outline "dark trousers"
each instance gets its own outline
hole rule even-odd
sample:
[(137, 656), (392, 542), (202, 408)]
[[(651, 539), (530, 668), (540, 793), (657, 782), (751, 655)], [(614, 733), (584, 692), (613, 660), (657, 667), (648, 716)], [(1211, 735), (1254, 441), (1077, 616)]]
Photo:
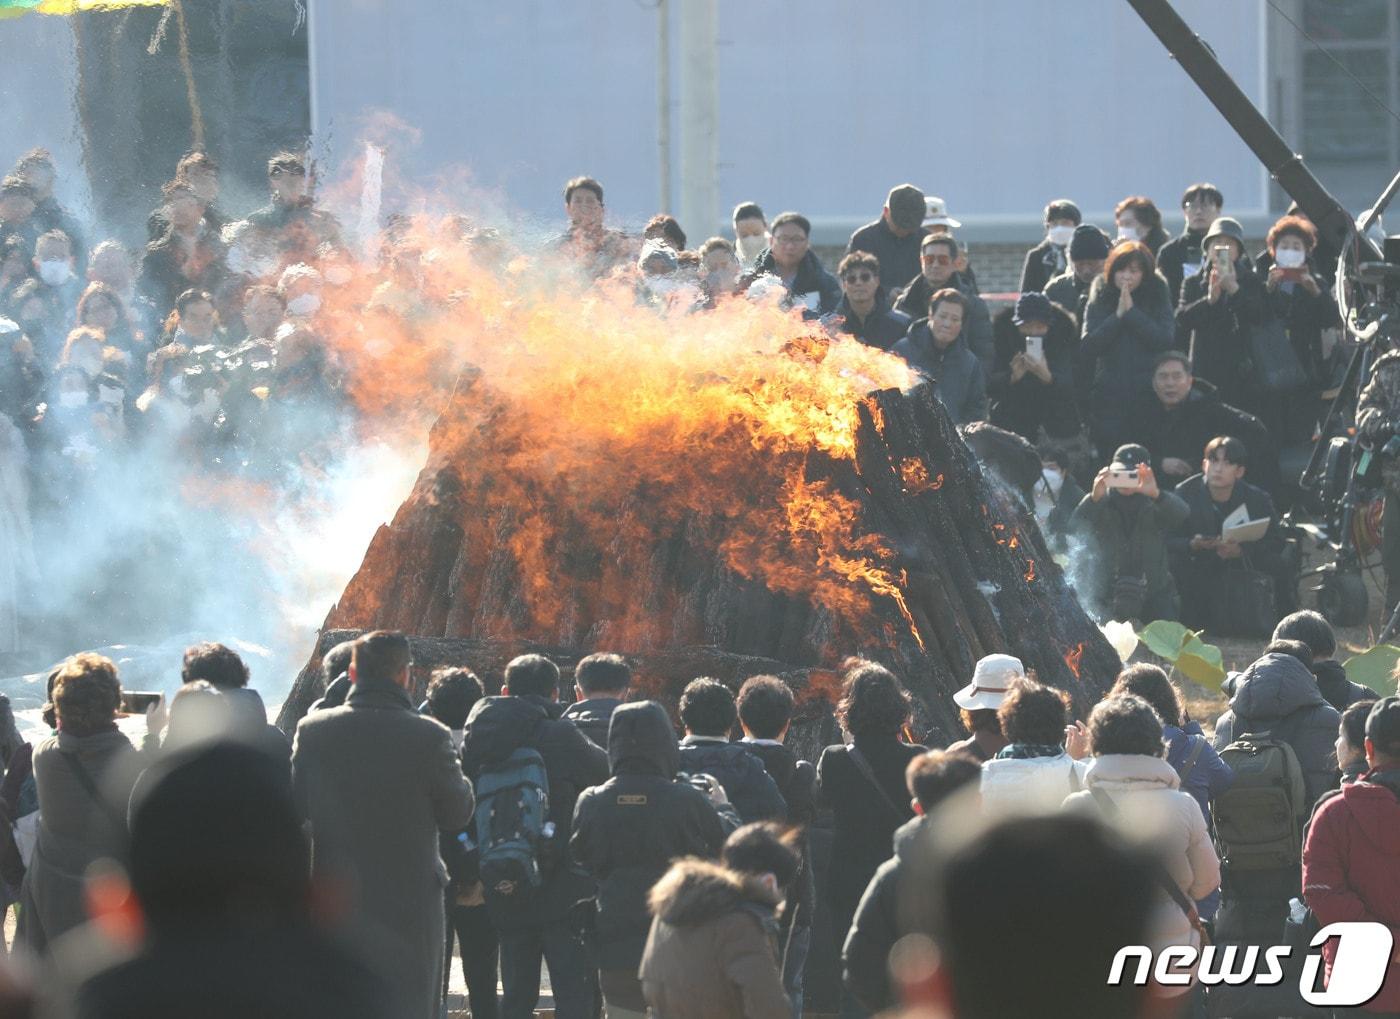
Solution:
[(450, 969), (454, 933), (459, 947), (464, 979), (467, 987), (470, 1009), (473, 1019), (498, 1019), (497, 989), (497, 971), (498, 949), (496, 932), (489, 919), (485, 906), (459, 906), (449, 901), (447, 916), (447, 968)]
[(503, 989), (501, 1012), (504, 1019), (530, 1019), (538, 1003), (542, 959), (548, 968), (554, 1001), (556, 1019), (594, 1019), (598, 1005), (598, 978), (590, 947), (562, 921), (543, 926), (499, 932), (500, 960)]

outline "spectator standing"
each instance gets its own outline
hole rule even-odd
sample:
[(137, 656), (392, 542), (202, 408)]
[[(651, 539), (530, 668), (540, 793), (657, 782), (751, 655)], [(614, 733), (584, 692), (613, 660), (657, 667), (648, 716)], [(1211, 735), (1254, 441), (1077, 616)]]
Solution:
[(775, 782), (786, 804), (786, 822), (803, 833), (800, 842), (801, 862), (794, 886), (786, 891), (779, 932), (780, 942), (785, 948), (783, 963), (783, 984), (791, 1002), (794, 1019), (801, 1019), (804, 996), (804, 976), (815, 912), (815, 880), (806, 830), (815, 822), (815, 770), (810, 761), (799, 760), (796, 753), (784, 743), (796, 704), (791, 688), (778, 677), (761, 675), (748, 678), (740, 689), (736, 704), (744, 737), (741, 741), (762, 763)]
[(743, 267), (735, 251), (734, 245), (723, 237), (712, 237), (705, 241), (699, 249), (702, 274), (701, 286), (708, 306), (713, 307), (720, 299), (735, 295)]
[(192, 288), (213, 293), (217, 291), (227, 272), (225, 264), (226, 249), (220, 237), (203, 224), (204, 207), (194, 189), (187, 183), (173, 180), (162, 189), (165, 202), (162, 210), (168, 227), (161, 237), (147, 245), (142, 261), (139, 288), (151, 300), (162, 315), (167, 314), (181, 293)]
[(691, 775), (708, 774), (719, 782), (744, 823), (785, 818), (787, 807), (774, 779), (766, 771), (761, 760), (744, 744), (730, 742), (729, 737), (738, 717), (734, 694), (716, 679), (701, 677), (687, 684), (680, 701), (679, 714), (685, 733), (679, 748), (681, 770)]
[(795, 212), (784, 212), (773, 220), (769, 231), (770, 247), (758, 256), (749, 279), (766, 274), (778, 277), (784, 285), (794, 305), (804, 307), (808, 315), (814, 317), (828, 314), (834, 311), (841, 298), (840, 282), (823, 268), (815, 253), (810, 248), (811, 223), (805, 216)]
[(686, 249), (686, 234), (674, 216), (662, 213), (652, 217), (644, 227), (642, 235), (643, 241), (650, 240), (660, 240), (678, 254)]
[(541, 655), (523, 655), (507, 664), (502, 696), (482, 699), (468, 718), (461, 751), (463, 771), (475, 781), (523, 747), (534, 750), (542, 758), (547, 779), (548, 815), (537, 859), (542, 881), (532, 902), (515, 907), (499, 900), (488, 887), (486, 901), (500, 940), (500, 960), (503, 989), (501, 1012), (504, 1019), (528, 1019), (538, 1003), (542, 959), (547, 966), (559, 1019), (591, 1018), (598, 991), (597, 969), (587, 946), (566, 919), (571, 906), (594, 893), (592, 880), (567, 858), (576, 801), (584, 790), (608, 780), (608, 756), (562, 716), (564, 707), (558, 703), (559, 668)]
[(139, 770), (137, 752), (115, 725), (122, 692), (115, 663), (97, 654), (81, 653), (67, 660), (55, 677), (51, 696), (58, 733), (33, 748), (32, 763), (39, 813), (38, 839), (22, 883), (16, 938), (38, 954), (46, 953), (55, 940), (87, 919), (84, 892), (85, 873), (90, 865), (101, 859), (125, 860), (127, 847), (126, 805)]
[(1134, 241), (1144, 244), (1154, 256), (1167, 240), (1168, 236), (1162, 226), (1161, 213), (1151, 199), (1141, 196), (1131, 196), (1122, 200), (1115, 208), (1115, 222), (1117, 230), (1116, 244), (1120, 244), (1126, 241)]
[[(1321, 924), (1363, 920), (1383, 923), (1394, 933), (1400, 930), (1400, 698), (1388, 697), (1377, 702), (1368, 714), (1365, 727), (1365, 750), (1368, 772), (1319, 807), (1314, 817), (1303, 853), (1303, 896)], [(1362, 1007), (1363, 1014), (1400, 1014), (1400, 962), (1392, 955), (1380, 993)], [(1329, 979), (1336, 960), (1337, 942), (1333, 940), (1323, 947)]]
[(880, 280), (880, 263), (875, 256), (861, 250), (846, 254), (837, 268), (843, 294), (841, 300), (827, 321), (830, 327), (853, 336), (864, 344), (888, 351), (908, 332), (911, 322), (908, 316), (891, 308), (886, 291)]
[(926, 208), (924, 193), (912, 184), (901, 184), (891, 189), (879, 219), (856, 230), (851, 236), (846, 251), (847, 256), (863, 251), (876, 257), (879, 268), (879, 285), (884, 291), (893, 293), (907, 286), (920, 272), (920, 257), (921, 243), (927, 233), (923, 224)]
[[(48, 231), (39, 237), (35, 245), (32, 267), (35, 275), (31, 283), (16, 290), (14, 300), (23, 325), (43, 363), (51, 365), (75, 320), (77, 300), (81, 292), (81, 283), (74, 270), (74, 258), (71, 240), (62, 231)], [(35, 302), (42, 307), (42, 319), (36, 334), (34, 314), (24, 306)], [(26, 295), (29, 286), (33, 289)]]
[(626, 698), (631, 684), (631, 669), (620, 655), (596, 652), (580, 660), (575, 669), (575, 682), (578, 700), (566, 708), (562, 716), (571, 722), (596, 745), (607, 750), (610, 724), (613, 714)]
[(1341, 712), (1356, 702), (1376, 700), (1376, 694), (1367, 687), (1349, 680), (1341, 663), (1336, 660), (1337, 642), (1332, 626), (1321, 613), (1314, 610), (1298, 610), (1286, 616), (1277, 623), (1272, 635), (1272, 640), (1296, 640), (1308, 645), (1312, 656), (1311, 670), (1323, 695), (1334, 708)]
[(386, 969), (393, 976), (400, 1015), (437, 1019), (441, 1003), (446, 939), (443, 895), (446, 873), (439, 849), (438, 832), (460, 830), (472, 815), (473, 793), (456, 762), (450, 731), (440, 723), (415, 711), (407, 693), (411, 683), (409, 642), (402, 634), (376, 630), (356, 640), (349, 668), (352, 689), (344, 705), (306, 715), (297, 727), (292, 757), (293, 789), (311, 827), (314, 872), (327, 880), (343, 882), (352, 899), (352, 918), (379, 941)]
[(983, 363), (971, 350), (965, 338), (969, 299), (954, 287), (936, 291), (930, 298), (927, 316), (912, 322), (906, 336), (894, 345), (892, 352), (901, 356), (914, 368), (927, 376), (934, 385), (940, 399), (957, 425), (986, 419), (988, 408)]
[[(1070, 796), (1065, 803), (1067, 810), (1095, 811), (1157, 858), (1177, 890), (1160, 889), (1147, 944), (1157, 953), (1171, 946), (1205, 947), (1197, 913), (1191, 904), (1209, 895), (1220, 885), (1221, 865), (1197, 801), (1180, 790), (1178, 773), (1163, 757), (1162, 720), (1148, 702), (1134, 694), (1119, 694), (1101, 701), (1090, 714), (1088, 729), (1092, 761), (1084, 776), (1085, 789)], [(1189, 993), (1188, 987), (1161, 988), (1165, 995)]]
[(76, 256), (75, 264), (80, 272), (85, 268), (85, 249), (76, 219), (59, 204), (54, 193), (57, 176), (56, 167), (51, 155), (45, 148), (35, 148), (16, 161), (12, 173), (30, 186), (35, 203), (33, 215), (38, 232), (60, 231), (68, 237)]
[(761, 254), (769, 247), (768, 224), (761, 208), (754, 202), (743, 202), (736, 206), (732, 218), (735, 235), (735, 250), (744, 271), (751, 270)]
[[(889, 857), (894, 831), (913, 817), (903, 776), (909, 762), (927, 749), (901, 740), (911, 715), (911, 700), (893, 673), (881, 665), (858, 660), (848, 663), (836, 716), (852, 742), (825, 748), (817, 765), (818, 802), (833, 811), (832, 867), (828, 872), (825, 891), (829, 904), (838, 953), (851, 925), (858, 903), (875, 871)], [(842, 1015), (859, 1014), (847, 990), (842, 1001)]]
[(1078, 327), (1072, 315), (1038, 291), (1022, 292), (1013, 308), (1002, 309), (993, 321), (995, 360), (988, 377), (988, 392), (991, 399), (991, 422), (1016, 433), (1033, 443), (1040, 441), (1042, 431), (1051, 439), (1074, 440), (1080, 432), (1073, 371), (1079, 344)]
[(1181, 204), (1185, 222), (1182, 233), (1164, 244), (1157, 253), (1159, 268), (1169, 285), (1174, 306), (1180, 303), (1183, 283), (1196, 276), (1208, 267), (1208, 246), (1201, 243), (1223, 209), (1223, 196), (1219, 189), (1208, 183), (1196, 183), (1187, 188), (1183, 194)]
[(919, 866), (915, 854), (927, 850), (926, 839), (939, 820), (934, 811), (957, 793), (966, 791), (975, 797), (982, 770), (975, 759), (958, 752), (933, 750), (912, 759), (905, 774), (916, 817), (896, 831), (893, 842), (894, 855), (879, 866), (861, 898), (853, 923), (847, 935), (842, 952), (844, 984), (864, 1008), (874, 1013), (884, 1013), (899, 1004), (889, 973), (891, 951), (908, 926), (901, 914), (901, 895), (906, 894)]
[(893, 307), (916, 321), (924, 315), (935, 293), (951, 287), (965, 297), (964, 322), (968, 345), (986, 369), (990, 366), (994, 351), (990, 315), (985, 303), (977, 294), (975, 289), (956, 268), (961, 253), (957, 241), (947, 234), (932, 232), (920, 243), (921, 273), (901, 292)]
[(1044, 215), (1046, 237), (1040, 244), (1028, 251), (1024, 262), (1019, 288), (1020, 293), (1043, 291), (1050, 280), (1067, 271), (1069, 260), (1068, 247), (1076, 230), (1082, 224), (1082, 215), (1076, 204), (1068, 199), (1057, 199), (1047, 204)]
[[(1369, 714), (1377, 699), (1373, 694), (1371, 699), (1358, 700), (1341, 712), (1338, 736), (1335, 749), (1342, 787), (1360, 779), (1369, 768), (1365, 748), (1365, 727)], [(1315, 817), (1318, 807), (1340, 792), (1340, 788), (1325, 792), (1313, 809)]]
[[(1066, 796), (1083, 788), (1083, 777), (1087, 766), (1066, 750), (1066, 741), (1069, 734), (1080, 740), (1080, 731), (1068, 726), (1069, 697), (1064, 691), (1024, 679), (1014, 679), (998, 711), (1002, 731), (1009, 743), (990, 760), (984, 763), (980, 787), (983, 805), (989, 813), (1000, 814), (1026, 811), (1044, 813), (1058, 808)], [(1073, 749), (1081, 757), (1084, 751), (1077, 742)]]
[(652, 700), (616, 706), (607, 740), (611, 777), (604, 783), (583, 792), (578, 799), (570, 845), (572, 856), (598, 884), (596, 937), (601, 988), (610, 1019), (644, 1016), (646, 1004), (638, 974), (651, 923), (647, 895), (677, 857), (717, 857), (724, 840), (724, 828), (706, 794), (678, 776), (680, 756), (675, 733), (663, 707)]
[(245, 739), (285, 767), (289, 766), (291, 749), (288, 739), (281, 729), (268, 723), (266, 708), (260, 694), (248, 685), (250, 676), (248, 667), (236, 651), (220, 643), (207, 642), (188, 647), (184, 654), (181, 676), (182, 684), (203, 680), (208, 682), (230, 703), (231, 736)]
[(992, 654), (977, 661), (971, 682), (952, 696), (960, 711), (963, 724), (970, 736), (947, 747), (949, 753), (965, 753), (982, 763), (990, 760), (1010, 742), (1002, 733), (998, 712), (1014, 680), (1026, 678), (1022, 661), (1010, 655)]
[(1198, 472), (1197, 459), (1203, 455), (1206, 443), (1215, 436), (1228, 435), (1239, 438), (1250, 452), (1252, 482), (1277, 498), (1280, 481), (1276, 452), (1263, 423), (1255, 416), (1221, 401), (1213, 385), (1195, 377), (1191, 358), (1179, 351), (1167, 351), (1157, 357), (1152, 377), (1153, 398), (1140, 408), (1134, 427), (1136, 441), (1151, 450), (1153, 469), (1162, 490), (1174, 490), (1182, 481)]
[(1108, 238), (1095, 226), (1083, 224), (1074, 230), (1068, 248), (1069, 268), (1046, 282), (1043, 292), (1050, 300), (1074, 314), (1076, 323), (1082, 326), (1090, 289), (1094, 279), (1101, 274), (1111, 248)]
[(1089, 431), (1101, 454), (1122, 444), (1148, 392), (1156, 357), (1171, 347), (1174, 333), (1173, 311), (1166, 282), (1156, 270), (1150, 248), (1137, 241), (1122, 241), (1111, 251), (1103, 273), (1091, 287), (1082, 330), (1082, 352), (1093, 373), (1089, 396)]
[(270, 245), (278, 254), (277, 268), (315, 260), (322, 245), (343, 249), (339, 224), (334, 216), (315, 207), (305, 160), (293, 152), (280, 152), (270, 158), (267, 169), (270, 198), (269, 204), (249, 215), (246, 222), (260, 243)]
[(18, 238), (19, 247), (27, 262), (38, 236), (45, 231), (40, 218), (35, 215), (37, 204), (34, 188), (28, 181), (12, 173), (0, 180), (0, 238)]
[(135, 956), (102, 970), (78, 989), (76, 1014), (84, 1019), (116, 1019), (127, 1016), (167, 1019), (197, 1014), (212, 1019), (238, 1019), (252, 1015), (277, 1019), (387, 1019), (395, 1013), (388, 980), (314, 916), (309, 847), (283, 775), (277, 767), (252, 748), (217, 743), (177, 755), (149, 769), (132, 801), (130, 871), (135, 914), (145, 932)]
[[(1090, 493), (1082, 499), (1071, 520), (1071, 528), (1089, 541), (1095, 552), (1089, 577), (1079, 593), (1102, 618), (1124, 620), (1178, 619), (1180, 599), (1169, 565), (1168, 540), (1191, 512), (1183, 500), (1172, 492), (1161, 492), (1150, 464), (1151, 454), (1141, 445), (1127, 444), (1116, 449), (1111, 464), (1097, 473)], [(1123, 480), (1127, 487), (1110, 487), (1111, 477), (1117, 486)]]
[(654, 918), (639, 971), (650, 1014), (676, 1019), (771, 1019), (788, 1014), (790, 1007), (780, 980), (780, 960), (774, 942), (774, 912), (798, 868), (798, 855), (791, 845), (792, 837), (773, 824), (757, 823), (738, 828), (725, 842), (719, 865), (695, 858), (678, 860), (651, 891), (649, 899)]
[[(1243, 228), (1236, 220), (1222, 216), (1211, 225), (1203, 240), (1204, 268), (1189, 277), (1180, 289), (1180, 303), (1176, 317), (1179, 338), (1189, 336), (1191, 357), (1195, 372), (1213, 384), (1227, 403), (1239, 403), (1248, 383), (1243, 366), (1251, 360), (1250, 335), (1264, 320), (1264, 291), (1245, 253)], [(1217, 249), (1225, 249), (1225, 258), (1217, 258)]]

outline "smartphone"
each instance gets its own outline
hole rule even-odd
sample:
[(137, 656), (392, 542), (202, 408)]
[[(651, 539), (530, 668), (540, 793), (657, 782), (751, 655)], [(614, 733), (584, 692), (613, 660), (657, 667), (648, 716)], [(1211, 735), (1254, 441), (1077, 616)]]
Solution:
[(1110, 470), (1106, 480), (1107, 487), (1111, 489), (1136, 489), (1139, 485), (1139, 478), (1137, 470)]
[(1034, 359), (1043, 359), (1044, 353), (1043, 349), (1044, 345), (1044, 336), (1025, 336), (1026, 351), (1026, 355)]
[(144, 715), (149, 708), (161, 702), (164, 696), (161, 692), (135, 691), (122, 690), (120, 701), (120, 705), (122, 713), (137, 715)]
[(1233, 274), (1233, 268), (1230, 256), (1231, 248), (1226, 245), (1220, 245), (1212, 248), (1212, 255), (1218, 275), (1222, 277)]

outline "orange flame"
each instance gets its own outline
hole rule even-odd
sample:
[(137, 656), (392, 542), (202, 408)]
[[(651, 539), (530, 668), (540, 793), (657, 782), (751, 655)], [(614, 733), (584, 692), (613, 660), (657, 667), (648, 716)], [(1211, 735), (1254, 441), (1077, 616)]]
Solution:
[(1074, 648), (1066, 652), (1063, 659), (1077, 680), (1081, 677), (1081, 661), (1087, 646), (1086, 642), (1081, 642)]
[(941, 488), (944, 482), (944, 475), (940, 473), (931, 478), (928, 466), (921, 459), (914, 457), (907, 457), (900, 462), (900, 473), (905, 490), (911, 494), (919, 494), (926, 491), (935, 491)]
[(1034, 582), (1037, 576), (1035, 560), (1027, 558), (1027, 567), (1024, 574), (1024, 579), (1027, 584)]

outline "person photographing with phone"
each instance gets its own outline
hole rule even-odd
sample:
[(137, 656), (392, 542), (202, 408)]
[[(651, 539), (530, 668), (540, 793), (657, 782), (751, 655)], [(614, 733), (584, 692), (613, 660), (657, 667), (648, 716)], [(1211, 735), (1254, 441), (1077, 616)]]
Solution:
[(1249, 383), (1246, 366), (1250, 359), (1250, 331), (1263, 321), (1264, 291), (1245, 252), (1243, 226), (1231, 217), (1220, 217), (1214, 221), (1200, 243), (1204, 258), (1202, 271), (1184, 279), (1176, 320), (1179, 334), (1189, 338), (1189, 350), (1195, 374), (1212, 384), (1223, 401), (1236, 405), (1246, 394)]
[(1160, 490), (1150, 463), (1152, 454), (1142, 445), (1128, 444), (1117, 448), (1111, 463), (1096, 474), (1091, 491), (1082, 499), (1071, 520), (1071, 530), (1085, 540), (1093, 553), (1088, 574), (1078, 588), (1091, 612), (1099, 619), (1135, 620), (1178, 619), (1180, 612), (1180, 598), (1169, 567), (1167, 539), (1189, 516), (1189, 507), (1178, 495)]
[(1021, 435), (1033, 444), (1039, 442), (1042, 431), (1052, 439), (1071, 441), (1079, 435), (1079, 418), (1074, 396), (1073, 364), (1078, 341), (1074, 316), (1040, 292), (1021, 293), (1014, 307), (999, 311), (993, 323), (995, 357), (988, 381), (992, 423)]

